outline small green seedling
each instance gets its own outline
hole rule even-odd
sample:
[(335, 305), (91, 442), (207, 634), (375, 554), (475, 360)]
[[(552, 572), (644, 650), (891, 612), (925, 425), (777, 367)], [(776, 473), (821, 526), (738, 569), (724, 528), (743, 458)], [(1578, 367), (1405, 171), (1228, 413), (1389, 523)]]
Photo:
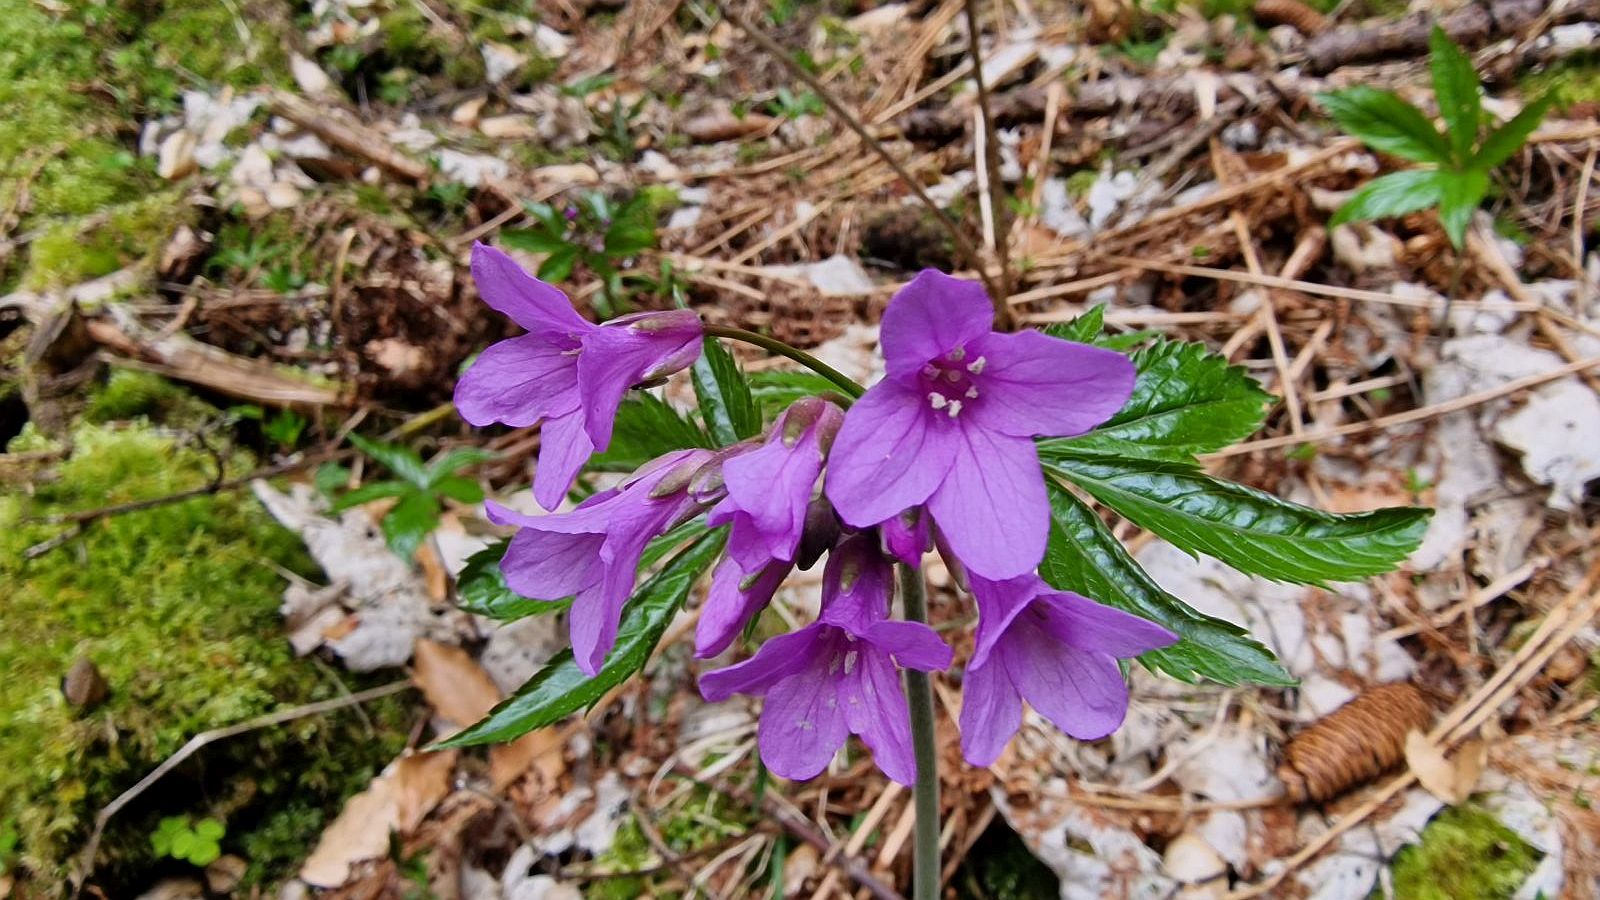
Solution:
[(392, 552), (406, 560), (412, 559), (418, 546), (438, 525), (442, 501), (445, 497), (468, 505), (483, 502), (484, 492), (476, 481), (456, 473), (468, 466), (494, 458), (493, 454), (478, 448), (458, 448), (436, 455), (426, 465), (414, 450), (404, 446), (382, 443), (351, 434), (350, 440), (368, 456), (385, 466), (396, 478), (366, 484), (339, 497), (332, 505), (335, 513), (380, 498), (398, 498), (397, 502), (382, 519), (380, 527)]
[(786, 87), (780, 87), (774, 99), (766, 104), (769, 114), (782, 118), (793, 120), (808, 115), (822, 115), (827, 111), (819, 95), (812, 91), (805, 91), (797, 94)]
[(225, 827), (220, 821), (208, 818), (194, 823), (188, 815), (161, 818), (156, 831), (150, 837), (152, 848), (158, 855), (186, 861), (196, 866), (205, 866), (216, 860), (221, 854), (220, 841), (225, 833)]
[(501, 231), (501, 242), (508, 247), (547, 255), (537, 271), (538, 278), (552, 282), (565, 282), (580, 264), (599, 278), (601, 289), (594, 298), (595, 311), (605, 319), (628, 311), (627, 290), (622, 273), (629, 260), (656, 244), (656, 214), (662, 199), (659, 194), (644, 190), (621, 202), (614, 202), (598, 191), (585, 192), (577, 203), (562, 210), (545, 203), (529, 203), (525, 206), (533, 222), (530, 228)]
[(1472, 214), (1487, 193), (1490, 173), (1521, 149), (1552, 103), (1549, 94), (1526, 105), (1519, 114), (1481, 137), (1486, 122), (1481, 105), (1481, 86), (1469, 57), (1436, 25), (1430, 39), (1430, 64), (1435, 94), (1445, 126), (1444, 134), (1419, 110), (1390, 91), (1359, 86), (1320, 95), (1318, 99), (1342, 128), (1374, 150), (1422, 163), (1424, 167), (1387, 174), (1367, 184), (1336, 212), (1331, 224), (1395, 216), (1435, 207), (1447, 236), (1458, 251), (1464, 246), (1466, 230)]

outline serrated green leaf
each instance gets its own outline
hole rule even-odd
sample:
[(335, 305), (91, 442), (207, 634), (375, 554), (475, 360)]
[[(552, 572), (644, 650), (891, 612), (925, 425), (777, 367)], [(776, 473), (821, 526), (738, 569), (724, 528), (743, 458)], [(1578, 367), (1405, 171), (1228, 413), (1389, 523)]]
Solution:
[(517, 595), (505, 581), (500, 563), (510, 542), (509, 538), (494, 543), (470, 556), (457, 577), (457, 605), (465, 611), (503, 621), (509, 621), (536, 615), (560, 612), (570, 608), (571, 598), (557, 601), (534, 600)]
[(1481, 112), (1478, 78), (1471, 61), (1440, 27), (1435, 24), (1430, 35), (1430, 64), (1436, 100), (1445, 123), (1455, 160), (1464, 163), (1470, 156), (1478, 134)]
[(1393, 93), (1364, 86), (1356, 86), (1339, 91), (1318, 95), (1318, 100), (1343, 129), (1374, 149), (1416, 161), (1448, 164), (1452, 162), (1451, 144), (1419, 110)]
[(364, 453), (387, 468), (400, 479), (419, 487), (426, 487), (428, 483), (427, 471), (419, 455), (409, 447), (370, 440), (358, 434), (351, 434), (348, 439)]
[(415, 492), (403, 497), (382, 520), (380, 528), (391, 551), (404, 560), (409, 561), (414, 557), (417, 547), (437, 525), (439, 520), (438, 501), (427, 492)]
[(1153, 330), (1145, 329), (1136, 331), (1117, 334), (1102, 334), (1092, 342), (1096, 346), (1121, 352), (1126, 352), (1143, 343), (1161, 337), (1161, 333)]
[(1295, 683), (1269, 650), (1236, 625), (1203, 614), (1161, 589), (1127, 552), (1095, 512), (1062, 488), (1052, 486), (1051, 497), (1053, 522), (1047, 551), (1039, 574), (1054, 587), (1076, 593), (1160, 624), (1181, 636), (1179, 643), (1141, 655), (1138, 660), (1148, 667), (1189, 683), (1205, 678), (1228, 685), (1244, 683), (1285, 686)]
[(497, 456), (493, 452), (477, 447), (460, 447), (436, 455), (428, 461), (427, 470), (430, 482), (436, 484), (440, 480), (469, 466), (492, 460)]
[(596, 471), (631, 472), (646, 462), (671, 451), (699, 447), (713, 447), (711, 440), (700, 427), (654, 395), (641, 391), (632, 393), (619, 407), (610, 444), (606, 451), (591, 458), (589, 468)]
[(811, 372), (776, 370), (767, 370), (748, 373), (747, 378), (752, 395), (761, 414), (766, 418), (771, 419), (794, 402), (808, 396), (833, 395), (837, 400), (840, 388), (826, 378)]
[(474, 504), (481, 503), (484, 499), (484, 492), (482, 486), (476, 481), (460, 476), (448, 476), (439, 480), (433, 487), (433, 491), (440, 495), (464, 504)]
[(1104, 323), (1105, 304), (1097, 304), (1071, 320), (1052, 324), (1043, 329), (1043, 333), (1060, 339), (1082, 343), (1091, 343), (1102, 334)]
[(543, 228), (504, 230), (500, 233), (500, 243), (509, 248), (531, 253), (552, 254), (569, 247), (571, 242), (563, 235), (558, 232), (554, 233)]
[(1048, 460), (1049, 470), (1075, 484), (1125, 518), (1190, 553), (1210, 555), (1243, 572), (1279, 581), (1314, 584), (1357, 579), (1391, 571), (1417, 547), (1432, 511), (1418, 508), (1386, 508), (1355, 515), (1331, 514), (1285, 501), (1269, 494), (1199, 473), (1181, 464), (1136, 460), (1096, 461), (1070, 458)]
[(1538, 126), (1554, 102), (1555, 94), (1550, 93), (1528, 104), (1514, 117), (1489, 134), (1472, 161), (1474, 167), (1486, 170), (1491, 170), (1507, 161), (1525, 145), (1529, 137)]
[(700, 410), (709, 432), (718, 446), (727, 446), (760, 433), (762, 424), (747, 380), (730, 353), (715, 338), (704, 338), (703, 352), (692, 368), (692, 379)]
[(404, 496), (420, 491), (414, 485), (394, 480), (385, 480), (366, 484), (342, 495), (331, 503), (331, 511), (337, 513), (379, 499)]
[(678, 610), (683, 606), (695, 581), (708, 569), (723, 546), (723, 531), (705, 535), (683, 551), (634, 593), (624, 611), (615, 645), (597, 675), (591, 678), (580, 672), (569, 648), (560, 652), (544, 668), (493, 709), (485, 719), (441, 743), (440, 747), (460, 747), (507, 741), (556, 722), (592, 704), (644, 666)]
[(1336, 226), (1348, 222), (1398, 216), (1439, 205), (1447, 172), (1435, 169), (1414, 169), (1389, 174), (1368, 182), (1336, 211), (1329, 224)]
[(1487, 172), (1481, 169), (1469, 169), (1461, 171), (1446, 172), (1439, 207), (1439, 214), (1442, 226), (1457, 251), (1464, 247), (1466, 232), (1473, 214), (1487, 192), (1489, 181)]
[(543, 281), (555, 283), (564, 282), (571, 274), (578, 260), (579, 248), (570, 244), (564, 244), (549, 254), (540, 266), (537, 272), (537, 277)]
[(1132, 395), (1122, 410), (1097, 429), (1078, 437), (1040, 441), (1039, 448), (1042, 459), (1065, 455), (1166, 460), (1191, 464), (1194, 455), (1218, 450), (1251, 434), (1259, 427), (1271, 398), (1244, 370), (1199, 344), (1163, 340), (1132, 354), (1138, 374)]

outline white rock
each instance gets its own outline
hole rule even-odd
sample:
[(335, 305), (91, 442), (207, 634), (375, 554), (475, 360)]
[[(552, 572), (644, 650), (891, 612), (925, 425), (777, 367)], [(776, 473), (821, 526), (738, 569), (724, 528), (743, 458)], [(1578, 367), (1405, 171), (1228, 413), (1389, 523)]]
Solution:
[(910, 6), (905, 3), (891, 3), (880, 6), (857, 15), (846, 20), (845, 25), (852, 32), (869, 37), (875, 37), (892, 28), (905, 19)]
[(317, 63), (296, 52), (290, 54), (290, 65), (292, 77), (303, 92), (314, 97), (327, 97), (336, 93), (333, 81)]
[(533, 36), (535, 45), (541, 54), (552, 59), (561, 59), (567, 56), (571, 50), (573, 39), (549, 26), (541, 23), (537, 27)]
[(178, 130), (169, 135), (161, 142), (158, 154), (157, 173), (159, 177), (171, 181), (176, 181), (195, 171), (198, 167), (193, 154), (198, 142), (193, 134), (186, 130)]
[(1548, 502), (1553, 509), (1573, 510), (1582, 503), (1586, 483), (1600, 475), (1600, 399), (1584, 384), (1573, 377), (1536, 389), (1523, 409), (1497, 421), (1493, 435), (1499, 443), (1522, 454), (1522, 468), (1534, 482), (1553, 487)]
[(297, 187), (285, 181), (277, 181), (270, 185), (265, 192), (266, 203), (274, 209), (288, 209), (297, 206), (301, 200), (301, 192)]
[(484, 118), (477, 124), (480, 132), (493, 139), (527, 139), (537, 135), (537, 128), (529, 117), (518, 114), (505, 115)]
[(491, 41), (485, 41), (481, 50), (485, 66), (485, 78), (491, 84), (497, 84), (526, 64), (527, 57), (510, 47)]
[(822, 261), (797, 265), (767, 266), (764, 270), (777, 275), (805, 278), (824, 296), (857, 296), (872, 293), (876, 287), (868, 274), (853, 258), (840, 254), (836, 254)]
[(1212, 888), (1226, 886), (1211, 884), (1227, 876), (1227, 863), (1205, 839), (1191, 830), (1181, 834), (1169, 843), (1163, 855), (1163, 868), (1166, 875), (1185, 886), (1184, 897), (1208, 897), (1218, 895)]
[(471, 187), (476, 187), (487, 181), (503, 180), (509, 176), (509, 165), (503, 160), (490, 156), (478, 154), (470, 154), (448, 148), (439, 150), (437, 157), (440, 172), (449, 179)]

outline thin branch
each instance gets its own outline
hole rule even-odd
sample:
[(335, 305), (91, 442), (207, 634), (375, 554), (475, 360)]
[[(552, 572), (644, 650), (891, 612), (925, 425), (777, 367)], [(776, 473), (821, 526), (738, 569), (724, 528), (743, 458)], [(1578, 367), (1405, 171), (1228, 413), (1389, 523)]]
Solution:
[[(1009, 314), (1009, 306), (1004, 303), (1013, 286), (1009, 258), (1009, 220), (1003, 199), (1004, 193), (1000, 172), (1000, 156), (996, 125), (993, 114), (991, 100), (984, 76), (979, 36), (980, 28), (976, 0), (965, 0), (969, 54), (972, 65), (973, 78), (977, 89), (982, 133), (974, 135), (974, 142), (983, 141), (988, 190), (986, 201), (989, 205), (994, 228), (994, 252), (999, 265), (998, 294), (991, 288), (997, 311), (1003, 309)], [(1008, 320), (1001, 325), (1004, 330), (1009, 330), (1012, 323)]]
[(937, 205), (919, 183), (891, 153), (870, 133), (862, 122), (815, 76), (798, 63), (775, 40), (732, 9), (725, 0), (712, 0), (725, 19), (743, 31), (759, 46), (814, 92), (835, 115), (888, 165), (919, 201), (930, 210), (949, 236), (960, 254), (977, 273), (995, 305), (997, 325), (1008, 331), (1012, 316), (977, 247), (948, 212)]
[(263, 715), (233, 725), (201, 732), (193, 737), (144, 778), (103, 807), (96, 815), (94, 828), (81, 856), (78, 871), (73, 877), (75, 898), (92, 873), (99, 844), (110, 819), (167, 774), (208, 744), (255, 730), (274, 726), (298, 719), (334, 711), (401, 692), (413, 686), (409, 678), (355, 693)]

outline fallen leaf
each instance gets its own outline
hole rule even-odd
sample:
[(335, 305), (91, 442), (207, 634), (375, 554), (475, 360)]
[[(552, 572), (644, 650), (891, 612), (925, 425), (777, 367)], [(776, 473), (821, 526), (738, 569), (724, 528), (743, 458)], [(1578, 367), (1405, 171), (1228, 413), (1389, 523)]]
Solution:
[(384, 855), (388, 849), (391, 832), (406, 832), (414, 828), (446, 794), (458, 755), (456, 750), (413, 754), (396, 760), (363, 791), (347, 800), (339, 815), (322, 833), (315, 848), (302, 866), (298, 877), (312, 886), (327, 888), (339, 887), (349, 879), (352, 864)]
[(482, 719), (500, 699), (500, 691), (482, 667), (464, 650), (421, 638), (414, 647), (413, 680), (440, 716), (459, 727), (466, 727)]
[(1408, 733), (1405, 746), (1405, 758), (1410, 769), (1424, 788), (1444, 803), (1457, 806), (1471, 796), (1482, 774), (1487, 758), (1487, 747), (1481, 740), (1465, 743), (1452, 757), (1448, 757), (1441, 747), (1420, 731), (1414, 730)]
[(425, 588), (431, 600), (437, 603), (442, 603), (448, 595), (448, 575), (439, 554), (431, 542), (423, 542), (417, 549), (416, 560), (422, 572)]
[(739, 118), (729, 111), (717, 111), (693, 118), (684, 124), (684, 131), (692, 140), (702, 143), (714, 143), (738, 139), (764, 131), (771, 127), (774, 121), (770, 116), (752, 113)]

